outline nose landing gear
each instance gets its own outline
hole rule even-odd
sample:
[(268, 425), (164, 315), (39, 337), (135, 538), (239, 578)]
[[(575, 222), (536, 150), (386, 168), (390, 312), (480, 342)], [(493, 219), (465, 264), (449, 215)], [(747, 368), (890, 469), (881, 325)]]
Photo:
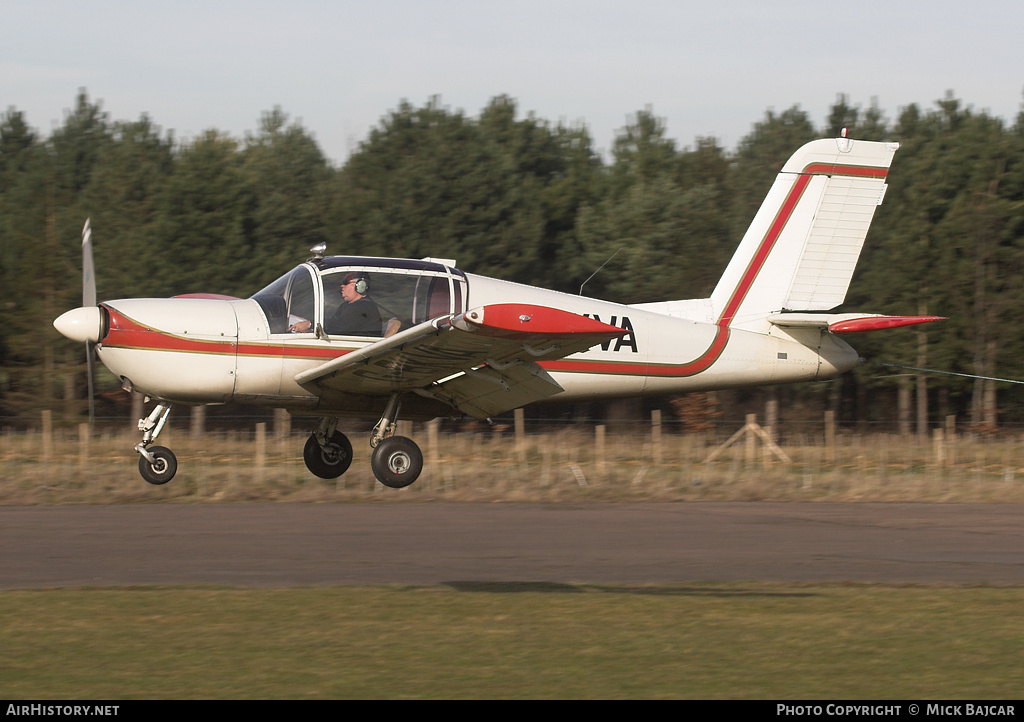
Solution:
[(140, 454), (139, 465), (140, 473), (145, 481), (151, 484), (160, 485), (167, 483), (174, 477), (177, 469), (176, 457), (168, 448), (160, 446), (149, 446), (159, 435), (167, 421), (171, 408), (170, 404), (160, 402), (147, 417), (139, 420), (138, 429), (143, 432), (143, 440), (133, 448)]

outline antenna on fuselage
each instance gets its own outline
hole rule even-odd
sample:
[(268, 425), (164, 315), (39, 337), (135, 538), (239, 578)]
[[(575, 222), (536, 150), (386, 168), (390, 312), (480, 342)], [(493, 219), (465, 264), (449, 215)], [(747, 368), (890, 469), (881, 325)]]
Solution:
[(579, 295), (582, 295), (582, 291), (584, 286), (588, 282), (606, 265), (621, 251), (623, 247), (621, 247), (613, 253), (596, 271), (581, 284), (579, 291)]

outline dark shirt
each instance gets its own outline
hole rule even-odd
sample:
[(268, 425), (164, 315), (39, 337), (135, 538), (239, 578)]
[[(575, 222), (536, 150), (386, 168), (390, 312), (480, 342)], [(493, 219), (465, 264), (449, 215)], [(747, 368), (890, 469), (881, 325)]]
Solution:
[(342, 303), (325, 324), (325, 331), (329, 334), (367, 336), (382, 336), (382, 324), (379, 312), (375, 303), (369, 298), (364, 296), (351, 303)]

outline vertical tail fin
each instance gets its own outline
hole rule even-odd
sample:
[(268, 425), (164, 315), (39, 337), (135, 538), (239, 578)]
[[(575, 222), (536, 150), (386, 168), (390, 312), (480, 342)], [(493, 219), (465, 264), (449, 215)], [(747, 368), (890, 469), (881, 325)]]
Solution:
[(831, 310), (843, 302), (875, 210), (884, 197), (887, 173), (898, 144), (840, 139), (817, 140), (803, 146), (784, 165), (710, 298), (717, 325), (767, 331), (766, 314), (790, 310), (809, 311)]

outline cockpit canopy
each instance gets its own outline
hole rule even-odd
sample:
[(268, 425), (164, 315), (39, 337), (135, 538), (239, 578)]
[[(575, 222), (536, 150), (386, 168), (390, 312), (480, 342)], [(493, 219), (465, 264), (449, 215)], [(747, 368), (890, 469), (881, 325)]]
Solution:
[[(460, 270), (432, 261), (352, 257), (315, 258), (291, 270), (252, 296), (265, 313), (271, 335), (303, 333), (333, 336), (375, 337), (387, 336), (422, 322), (464, 310), (466, 278)], [(359, 300), (363, 322), (357, 326), (345, 327), (355, 307), (351, 292), (360, 289)], [(359, 279), (349, 290), (347, 298), (341, 290), (346, 279)], [(380, 320), (378, 330), (373, 307)], [(374, 320), (369, 325), (365, 322), (367, 315)]]

